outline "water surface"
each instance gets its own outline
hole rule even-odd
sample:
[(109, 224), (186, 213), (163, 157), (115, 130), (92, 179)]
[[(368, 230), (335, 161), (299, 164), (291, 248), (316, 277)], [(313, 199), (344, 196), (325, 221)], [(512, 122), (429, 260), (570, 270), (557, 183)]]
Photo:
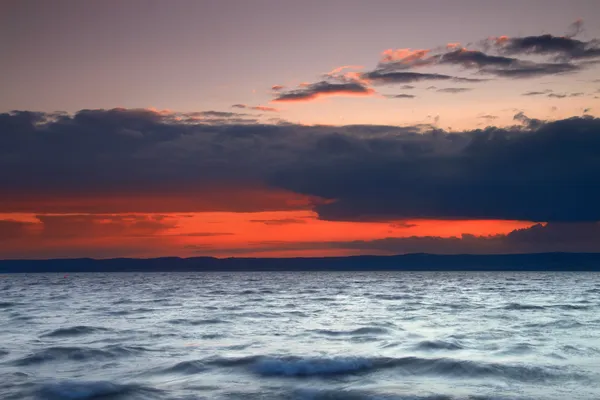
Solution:
[(600, 399), (600, 273), (449, 273), (283, 272), (279, 273), (160, 273), (138, 274), (12, 274), (0, 276), (0, 399), (439, 399)]

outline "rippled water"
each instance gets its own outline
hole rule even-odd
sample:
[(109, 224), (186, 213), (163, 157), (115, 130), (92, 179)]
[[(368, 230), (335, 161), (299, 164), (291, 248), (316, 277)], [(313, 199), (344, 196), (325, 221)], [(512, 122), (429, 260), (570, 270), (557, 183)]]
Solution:
[(281, 273), (72, 274), (66, 277), (56, 274), (5, 275), (0, 277), (0, 399), (447, 399), (600, 399), (600, 273), (421, 273), (399, 272), (373, 273)]

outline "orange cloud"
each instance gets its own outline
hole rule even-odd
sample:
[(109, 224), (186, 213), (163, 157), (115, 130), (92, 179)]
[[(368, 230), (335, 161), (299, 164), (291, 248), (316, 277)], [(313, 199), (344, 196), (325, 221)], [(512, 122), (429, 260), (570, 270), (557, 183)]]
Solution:
[(259, 111), (272, 112), (279, 112), (280, 110), (276, 108), (272, 107), (264, 106), (253, 106), (255, 107), (251, 107), (251, 109)]
[(328, 242), (366, 241), (384, 238), (401, 238), (431, 236), (443, 238), (456, 237), (466, 234), (481, 236), (505, 234), (517, 229), (531, 227), (532, 223), (519, 221), (417, 220), (365, 222), (320, 221), (314, 212), (298, 210), (247, 213), (219, 212), (149, 214), (26, 214), (18, 215), (0, 214), (0, 258), (97, 257), (101, 258), (122, 256), (133, 257), (182, 256), (209, 255), (222, 257), (237, 256), (327, 256), (357, 254), (362, 252), (349, 249), (331, 249)]
[(274, 112), (279, 112), (280, 110), (276, 108), (265, 106), (251, 106), (244, 104), (239, 103), (231, 106), (233, 108), (245, 109), (257, 111)]
[(312, 101), (322, 97), (331, 96), (371, 96), (376, 94), (375, 90), (366, 86), (365, 84), (357, 81), (346, 81), (340, 82), (320, 81), (298, 89), (280, 93), (272, 102), (303, 102)]
[(306, 96), (300, 99), (276, 99), (272, 101), (276, 103), (283, 102), (291, 102), (289, 103), (298, 102), (304, 102), (316, 100), (325, 97), (339, 96), (352, 97), (356, 96), (357, 97), (372, 96), (376, 94), (375, 90), (368, 88), (365, 92), (359, 93), (348, 91), (344, 91), (342, 90), (334, 92), (322, 93), (314, 93)]
[(413, 50), (409, 48), (404, 48), (400, 49), (389, 49), (382, 51), (381, 62), (398, 62), (402, 63), (409, 64), (418, 60), (422, 60), (431, 51), (428, 49), (419, 49)]
[(325, 74), (325, 75), (333, 77), (339, 75), (342, 70), (349, 69), (360, 70), (365, 68), (364, 66), (356, 65), (344, 65), (346, 66), (342, 66), (335, 68), (329, 72)]
[(491, 37), (490, 40), (492, 40), (497, 45), (502, 45), (508, 41), (509, 39), (509, 37), (505, 35), (497, 37)]
[(59, 193), (40, 191), (35, 191), (15, 194), (5, 193), (0, 198), (0, 211), (8, 213), (146, 213), (224, 211), (239, 212), (252, 212), (265, 211), (310, 209), (312, 204), (322, 202), (323, 200), (283, 190), (260, 187), (217, 185), (199, 190), (191, 190), (183, 192), (171, 192), (158, 188), (155, 193), (136, 192), (132, 193)]

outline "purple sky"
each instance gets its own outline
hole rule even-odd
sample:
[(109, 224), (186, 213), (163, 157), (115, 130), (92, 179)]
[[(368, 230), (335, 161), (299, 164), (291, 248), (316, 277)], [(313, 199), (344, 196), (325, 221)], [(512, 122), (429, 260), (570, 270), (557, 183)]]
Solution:
[[(585, 41), (600, 37), (600, 7), (597, 1), (401, 1), (192, 1), (131, 1), (5, 1), (1, 2), (0, 45), (3, 56), (0, 60), (1, 80), (0, 112), (18, 109), (73, 112), (85, 108), (153, 108), (181, 111), (230, 111), (233, 104), (275, 106), (283, 110), (277, 117), (291, 122), (337, 124), (361, 123), (408, 124), (432, 122), (437, 115), (441, 127), (458, 129), (485, 124), (484, 115), (497, 115), (496, 123), (510, 123), (517, 108), (537, 118), (558, 118), (581, 114), (587, 107), (592, 115), (597, 102), (594, 93), (600, 85), (591, 82), (600, 75), (598, 67), (590, 67), (576, 74), (547, 76), (524, 80), (495, 79), (489, 82), (466, 85), (420, 82), (409, 93), (398, 86), (377, 88), (380, 94), (409, 94), (417, 97), (390, 100), (382, 97), (331, 97), (314, 102), (273, 105), (272, 85), (294, 86), (302, 82), (317, 82), (323, 73), (344, 65), (362, 65), (367, 70), (375, 68), (383, 50), (400, 48), (431, 49), (456, 41), (465, 45), (494, 36), (523, 36), (547, 33), (563, 35), (577, 18), (584, 18), (584, 31), (577, 38)], [(570, 99), (522, 96), (523, 92), (545, 90), (564, 93), (584, 92), (585, 96)], [(444, 89), (460, 86), (473, 89), (467, 92), (454, 94), (424, 89), (432, 85)], [(442, 67), (435, 72), (450, 72)], [(269, 112), (261, 118), (274, 117)]]
[(418, 1), (316, 0), (174, 0), (0, 1), (0, 257), (30, 257), (198, 255), (334, 255), (427, 252), (505, 253), (551, 251), (599, 251), (600, 239), (600, 0)]

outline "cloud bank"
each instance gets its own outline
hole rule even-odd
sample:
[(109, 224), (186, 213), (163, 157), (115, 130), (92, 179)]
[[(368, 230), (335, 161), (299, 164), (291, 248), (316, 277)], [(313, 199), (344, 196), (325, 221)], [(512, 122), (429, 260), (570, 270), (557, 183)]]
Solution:
[(0, 114), (0, 185), (3, 189), (0, 212), (126, 212), (251, 211), (303, 209), (313, 208), (321, 219), (352, 221), (421, 218), (454, 219), (499, 219), (550, 222), (600, 221), (600, 119), (585, 116), (550, 122), (532, 119), (521, 113), (514, 116), (519, 125), (503, 128), (496, 127), (458, 132), (449, 132), (426, 125), (401, 127), (372, 125), (324, 126), (241, 124), (216, 124), (182, 118), (181, 114), (142, 110), (113, 109), (109, 110), (83, 110), (72, 115), (19, 112)]

